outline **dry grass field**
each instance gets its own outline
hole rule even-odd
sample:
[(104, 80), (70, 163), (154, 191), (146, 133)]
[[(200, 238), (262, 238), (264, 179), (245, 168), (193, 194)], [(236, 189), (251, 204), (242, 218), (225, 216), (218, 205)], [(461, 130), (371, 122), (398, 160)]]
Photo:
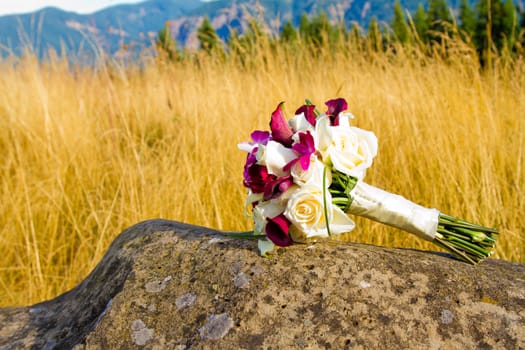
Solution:
[[(525, 263), (525, 61), (496, 58), (491, 69), (481, 70), (474, 55), (467, 50), (452, 51), (446, 59), (425, 57), (415, 52), (399, 50), (397, 56), (383, 53), (320, 50), (316, 56), (303, 49), (295, 53), (266, 47), (255, 53), (246, 65), (207, 56), (169, 64), (145, 60), (142, 65), (102, 64), (94, 68), (71, 67), (59, 57), (40, 64), (32, 54), (20, 59), (8, 58), (0, 62), (0, 306), (30, 304), (53, 297), (77, 285), (100, 260), (111, 241), (125, 228), (146, 219), (165, 218), (229, 231), (252, 229), (251, 221), (243, 216), (245, 193), (241, 180), (245, 154), (237, 149), (237, 143), (248, 140), (252, 129), (267, 129), (270, 115), (280, 101), (286, 101), (285, 110), (290, 116), (307, 97), (322, 108), (327, 98), (346, 97), (357, 126), (374, 131), (379, 139), (379, 153), (367, 176), (367, 182), (443, 212), (502, 230), (494, 257)], [(404, 232), (359, 218), (357, 229), (344, 239), (386, 246), (439, 249)]]

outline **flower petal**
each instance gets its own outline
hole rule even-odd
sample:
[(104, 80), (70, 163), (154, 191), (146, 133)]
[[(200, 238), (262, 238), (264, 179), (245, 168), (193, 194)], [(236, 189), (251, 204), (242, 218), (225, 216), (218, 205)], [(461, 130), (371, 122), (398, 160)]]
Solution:
[(272, 114), (270, 123), (270, 127), (272, 134), (272, 139), (278, 142), (287, 147), (291, 146), (292, 142), (292, 137), (293, 133), (282, 111), (282, 106), (284, 102), (281, 102), (276, 109)]
[[(315, 135), (315, 143), (317, 146), (317, 150), (325, 157), (325, 151), (330, 147), (332, 140), (332, 129), (330, 126), (330, 120), (328, 116), (323, 116), (319, 118), (316, 126)], [(327, 162), (328, 160), (323, 158), (323, 161)]]
[(256, 164), (252, 164), (244, 168), (244, 180), (243, 182), (245, 187), (249, 188), (252, 192), (257, 193), (263, 193), (268, 183), (275, 179), (275, 176), (268, 174), (267, 167)]
[(275, 245), (280, 246), (288, 246), (294, 244), (289, 234), (289, 228), (291, 224), (289, 220), (283, 215), (285, 214), (281, 214), (274, 218), (268, 220), (266, 227), (266, 235)]
[(339, 113), (345, 111), (348, 107), (346, 100), (342, 98), (336, 98), (338, 99), (333, 99), (328, 101), (325, 103), (328, 108), (327, 112), (325, 113), (330, 116), (331, 126), (335, 126), (339, 125)]
[[(288, 122), (294, 133), (301, 132), (303, 132), (309, 130), (313, 131), (314, 130), (314, 126), (307, 120), (304, 114), (305, 113), (300, 113), (291, 118)], [(294, 141), (296, 141), (295, 138), (295, 134), (294, 137)]]
[(314, 112), (315, 110), (315, 105), (303, 105), (294, 113), (297, 115), (303, 113), (307, 121), (313, 126), (315, 126), (316, 122), (316, 117)]
[(261, 145), (266, 145), (270, 139), (270, 132), (266, 131), (256, 130), (252, 132), (251, 137), (254, 143), (263, 144)]
[(255, 193), (249, 189), (248, 194), (245, 203), (244, 213), (246, 217), (252, 217), (255, 209), (261, 205), (255, 205), (264, 198), (262, 193)]
[(284, 212), (286, 206), (278, 200), (272, 200), (268, 201), (262, 201), (257, 204), (253, 211), (255, 217), (255, 212), (260, 218), (264, 218), (264, 226), (267, 222), (266, 218), (273, 218), (279, 215)]
[(299, 162), (301, 166), (304, 171), (308, 170), (310, 163), (310, 159), (312, 155), (316, 152), (314, 138), (309, 130), (305, 132), (301, 132), (297, 133), (299, 137), (299, 141), (292, 146), (292, 150), (298, 154), (298, 157), (294, 159), (284, 166), (283, 170), (287, 171), (291, 169), (295, 163)]
[(240, 143), (237, 145), (239, 150), (250, 153), (253, 149), (257, 147), (257, 146), (250, 142), (242, 142), (244, 143)]
[(299, 138), (299, 142), (294, 144), (292, 147), (292, 149), (301, 155), (308, 155), (308, 156), (314, 153), (315, 151), (315, 142), (313, 137), (310, 131), (309, 130), (307, 131), (298, 133)]
[(269, 255), (269, 253), (273, 252), (275, 245), (270, 241), (266, 239), (261, 239), (259, 240), (258, 241), (258, 248), (261, 255), (261, 256), (266, 257), (270, 256)]
[(278, 177), (289, 175), (289, 171), (283, 169), (289, 162), (298, 157), (297, 155), (293, 150), (282, 145), (282, 144), (275, 141), (269, 141), (264, 151), (264, 155), (262, 155), (259, 161), (260, 164), (264, 164), (268, 167), (268, 172), (277, 176)]
[(261, 145), (265, 146), (267, 144), (271, 137), (270, 136), (270, 132), (266, 131), (265, 131), (256, 130), (252, 132), (251, 137), (253, 142), (246, 142), (240, 143), (238, 144), (238, 148), (242, 151), (248, 152), (248, 153), (252, 152), (255, 148), (257, 148)]
[(263, 196), (264, 201), (279, 197), (280, 195), (293, 185), (293, 181), (292, 176), (281, 177), (267, 182), (264, 188), (264, 198)]
[(336, 235), (344, 233), (351, 232), (355, 228), (355, 224), (353, 220), (345, 213), (341, 209), (335, 205), (332, 206), (333, 213), (332, 220), (329, 222), (331, 234)]

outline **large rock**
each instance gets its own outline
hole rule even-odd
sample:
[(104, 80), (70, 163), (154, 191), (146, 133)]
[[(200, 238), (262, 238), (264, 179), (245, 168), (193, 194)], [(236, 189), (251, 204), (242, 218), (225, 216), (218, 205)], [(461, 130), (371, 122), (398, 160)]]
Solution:
[(280, 349), (284, 348), (439, 349), (514, 349), (525, 348), (525, 265), (490, 259), (475, 267), (450, 259), (442, 254), (403, 249), (392, 249), (352, 243), (299, 245), (279, 250), (271, 259), (258, 256), (256, 241), (227, 239), (217, 231), (163, 220), (154, 220), (141, 223), (126, 230), (116, 239), (96, 269), (76, 288), (52, 300), (29, 307), (0, 309), (0, 349), (34, 348), (39, 349), (130, 349), (143, 347), (149, 349)]

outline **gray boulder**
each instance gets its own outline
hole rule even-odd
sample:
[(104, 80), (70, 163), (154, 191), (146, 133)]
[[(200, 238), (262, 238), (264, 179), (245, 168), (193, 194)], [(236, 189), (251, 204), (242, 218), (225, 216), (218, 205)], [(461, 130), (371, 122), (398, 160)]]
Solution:
[(88, 277), (74, 289), (52, 300), (31, 306), (0, 309), (0, 349), (217, 349), (278, 349), (287, 348), (310, 349), (380, 349), (516, 349), (525, 348), (525, 265), (490, 259), (477, 266), (471, 266), (439, 253), (387, 248), (360, 244), (323, 242), (310, 245), (297, 245), (279, 250), (270, 258), (259, 257), (256, 241), (227, 238), (218, 231), (165, 220), (150, 220), (126, 229), (113, 243), (104, 258)]

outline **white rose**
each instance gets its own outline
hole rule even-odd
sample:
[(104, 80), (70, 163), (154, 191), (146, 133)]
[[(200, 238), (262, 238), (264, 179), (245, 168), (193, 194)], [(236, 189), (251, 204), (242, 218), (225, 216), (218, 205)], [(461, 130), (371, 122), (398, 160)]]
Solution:
[(259, 164), (267, 166), (268, 173), (276, 175), (278, 177), (286, 176), (289, 173), (283, 171), (283, 167), (291, 161), (297, 157), (296, 153), (290, 149), (275, 141), (269, 141), (266, 147), (259, 146), (256, 156)]
[[(313, 154), (310, 159), (310, 164), (307, 170), (303, 170), (301, 165), (298, 161), (291, 169), (291, 174), (295, 183), (301, 186), (314, 186), (323, 189), (323, 182), (324, 170), (326, 165), (322, 162)], [(331, 183), (331, 172), (329, 168), (327, 168), (326, 177), (326, 186), (328, 187)]]
[(354, 127), (344, 128), (335, 126), (333, 134), (332, 145), (328, 151), (330, 159), (335, 169), (348, 175), (354, 176), (361, 180), (364, 178), (367, 168), (371, 166), (374, 158), (377, 153), (377, 139), (373, 133)]
[(346, 115), (340, 115), (340, 126), (330, 126), (328, 117), (324, 117), (318, 120), (316, 130), (316, 137), (318, 148), (322, 156), (325, 163), (330, 164), (337, 170), (348, 175), (354, 176), (361, 180), (364, 178), (367, 168), (372, 165), (373, 159), (377, 153), (377, 139), (374, 133), (355, 127), (349, 126), (349, 117)]
[[(291, 232), (292, 236), (301, 241), (314, 237), (327, 237), (328, 233), (324, 207), (323, 190), (317, 187), (311, 186), (301, 187), (290, 196), (284, 214), (292, 223), (295, 227)], [(326, 197), (328, 220), (331, 234), (339, 234), (353, 230), (355, 226), (354, 222), (340, 209), (331, 203), (331, 197), (328, 191)], [(299, 230), (300, 232), (294, 231)]]

